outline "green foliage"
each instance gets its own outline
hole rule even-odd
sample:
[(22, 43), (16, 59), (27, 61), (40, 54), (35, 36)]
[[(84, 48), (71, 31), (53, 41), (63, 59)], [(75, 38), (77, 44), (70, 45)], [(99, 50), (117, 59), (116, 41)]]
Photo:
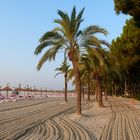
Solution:
[(130, 14), (128, 15), (135, 16), (140, 15), (140, 1), (138, 0), (114, 0), (115, 4), (115, 9), (118, 14), (121, 12), (125, 14)]
[[(52, 30), (47, 32), (40, 38), (39, 43), (39, 44), (35, 50), (35, 55), (37, 55), (41, 53), (46, 49), (46, 51), (42, 57), (41, 58), (38, 64), (37, 69), (40, 70), (44, 63), (47, 61), (55, 60), (55, 57), (58, 52), (60, 49), (64, 49), (64, 51), (68, 53), (69, 52), (71, 51), (72, 53), (72, 57), (78, 56), (79, 51), (77, 51), (79, 46), (77, 41), (82, 32), (79, 29), (79, 27), (82, 21), (83, 21), (82, 16), (84, 11), (84, 7), (77, 15), (76, 10), (76, 8), (74, 7), (70, 16), (66, 13), (60, 10), (58, 10), (59, 19), (55, 19), (54, 22), (55, 24), (56, 22), (58, 26), (53, 29)], [(77, 57), (76, 58), (77, 60)]]
[(79, 61), (80, 55), (80, 51), (79, 47), (82, 46), (99, 46), (101, 45), (101, 41), (94, 35), (97, 33), (101, 33), (105, 35), (107, 35), (107, 31), (104, 29), (98, 26), (94, 25), (89, 26), (83, 30), (80, 30), (79, 27), (83, 20), (82, 17), (84, 11), (84, 7), (77, 15), (76, 10), (76, 8), (74, 7), (72, 11), (70, 16), (66, 13), (60, 10), (58, 10), (58, 14), (60, 17), (59, 19), (55, 19), (54, 22), (55, 24), (56, 22), (58, 26), (56, 27), (52, 30), (47, 32), (41, 37), (39, 41), (40, 43), (35, 50), (35, 55), (41, 54), (43, 50), (46, 49), (46, 51), (40, 60), (38, 64), (37, 69), (40, 70), (44, 63), (47, 61), (55, 60), (55, 57), (60, 49), (64, 49), (64, 50), (69, 58), (70, 61)]
[[(66, 54), (71, 62), (72, 62), (73, 68), (73, 73), (75, 77), (75, 81), (77, 96), (77, 106), (78, 111), (76, 112), (80, 113), (81, 97), (80, 98), (81, 93), (80, 88), (81, 84), (79, 67), (81, 51), (85, 52), (85, 47), (100, 47), (103, 42), (103, 41), (97, 38), (95, 34), (100, 33), (106, 35), (107, 35), (107, 31), (104, 29), (98, 26), (93, 25), (89, 26), (83, 30), (80, 30), (80, 26), (83, 21), (82, 16), (84, 11), (84, 7), (77, 15), (75, 6), (72, 11), (70, 16), (66, 13), (60, 10), (58, 10), (59, 19), (55, 19), (54, 21), (57, 25), (55, 28), (50, 31), (45, 33), (41, 38), (39, 41), (39, 44), (35, 51), (35, 55), (37, 55), (41, 53), (46, 49), (46, 51), (42, 57), (41, 58), (38, 64), (37, 69), (40, 70), (43, 65), (46, 61), (50, 61), (55, 60), (55, 58), (60, 49), (63, 49)], [(103, 63), (101, 59), (97, 54), (93, 57), (100, 59), (100, 62), (96, 59), (99, 66), (95, 67), (100, 70), (101, 70), (100, 65), (102, 68), (103, 64)], [(62, 64), (60, 67), (55, 70), (60, 71), (59, 73), (63, 73), (66, 71), (65, 70)], [(103, 43), (106, 44), (106, 42)]]
[(83, 66), (83, 69), (88, 72), (88, 73), (94, 77), (98, 76), (103, 77), (104, 73), (107, 73), (108, 71), (109, 58), (107, 53), (103, 48), (99, 47), (93, 48), (95, 47), (87, 47), (87, 53), (82, 55), (81, 58), (81, 62)]
[(131, 19), (126, 21), (126, 26), (124, 26), (122, 35), (115, 40), (112, 41), (112, 49), (111, 47), (112, 52), (116, 57), (118, 59), (119, 63), (124, 70), (128, 68), (130, 66), (134, 64), (134, 63), (138, 61), (140, 53), (140, 29), (134, 26), (134, 22), (133, 19)]
[(122, 11), (123, 14), (127, 14), (133, 17), (136, 22), (137, 25), (140, 26), (140, 0), (114, 0), (115, 6), (115, 10), (117, 14), (120, 14)]
[(138, 94), (134, 95), (134, 98), (138, 100), (140, 100), (140, 93), (136, 93)]
[(59, 74), (65, 74), (63, 75), (67, 77), (69, 70), (70, 66), (67, 61), (67, 59), (65, 59), (60, 66), (61, 67), (59, 67), (54, 70), (59, 72), (55, 75), (55, 77)]
[[(135, 85), (140, 85), (140, 28), (136, 27), (133, 19), (131, 19), (126, 21), (126, 24), (123, 29), (123, 32), (120, 37), (117, 37), (117, 39), (112, 41), (111, 53), (115, 58), (115, 64), (114, 62), (116, 69), (117, 69), (121, 72), (124, 78), (127, 82), (128, 87), (137, 84)], [(121, 85), (122, 86), (124, 86), (122, 82)]]

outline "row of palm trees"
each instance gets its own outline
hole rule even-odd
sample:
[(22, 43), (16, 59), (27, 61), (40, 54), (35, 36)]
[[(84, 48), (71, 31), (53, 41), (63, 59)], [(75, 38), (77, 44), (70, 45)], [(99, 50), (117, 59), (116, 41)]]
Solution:
[[(114, 69), (112, 65), (112, 62), (113, 58), (109, 52), (102, 48), (103, 45), (105, 45), (110, 48), (110, 45), (105, 41), (101, 40), (95, 36), (98, 33), (102, 34), (106, 36), (108, 34), (106, 30), (105, 29), (95, 25), (91, 25), (85, 28), (86, 29), (81, 29), (80, 26), (84, 20), (83, 20), (82, 16), (84, 11), (84, 7), (77, 15), (76, 10), (76, 8), (74, 7), (70, 15), (62, 11), (58, 10), (59, 19), (55, 19), (54, 21), (58, 26), (44, 34), (39, 41), (39, 44), (35, 50), (35, 55), (36, 55), (40, 54), (43, 50), (47, 48), (46, 52), (44, 54), (40, 60), (37, 66), (37, 69), (40, 70), (40, 69), (46, 61), (48, 61), (55, 60), (56, 54), (62, 49), (63, 49), (65, 54), (65, 58), (64, 61), (60, 67), (55, 70), (58, 71), (63, 74), (64, 74), (65, 80), (65, 99), (67, 102), (67, 87), (68, 73), (72, 73), (71, 76), (74, 76), (75, 90), (77, 94), (77, 107), (76, 112), (79, 116), (81, 113), (81, 89), (84, 89), (85, 84), (88, 88), (88, 100), (90, 101), (91, 84), (94, 82), (95, 84), (95, 89), (96, 99), (98, 102), (100, 107), (104, 106), (103, 105), (102, 98), (102, 90), (106, 90), (107, 85), (110, 81), (109, 74)], [(72, 65), (71, 72), (69, 72), (70, 65), (67, 62), (67, 58), (68, 58)], [(83, 96), (84, 94), (84, 90), (82, 90), (83, 92)]]

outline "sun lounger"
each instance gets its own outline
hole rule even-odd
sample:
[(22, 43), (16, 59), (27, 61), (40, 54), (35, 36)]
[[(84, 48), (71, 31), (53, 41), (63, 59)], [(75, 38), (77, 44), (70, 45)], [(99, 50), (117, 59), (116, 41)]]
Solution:
[(0, 95), (0, 103), (4, 101), (5, 97), (1, 94)]

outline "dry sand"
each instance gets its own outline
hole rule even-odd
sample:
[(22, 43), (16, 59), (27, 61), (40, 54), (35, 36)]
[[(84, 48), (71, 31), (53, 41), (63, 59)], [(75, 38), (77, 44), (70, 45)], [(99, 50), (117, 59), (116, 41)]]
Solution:
[(107, 140), (140, 140), (140, 123), (139, 116), (140, 118), (139, 110), (138, 106), (140, 106), (140, 102), (137, 102), (137, 109), (134, 109), (135, 105), (131, 106), (131, 104), (129, 104), (129, 100), (125, 99), (114, 99), (109, 98), (109, 101), (104, 101), (105, 108), (99, 108), (97, 103), (95, 102), (93, 97), (91, 102), (86, 102), (86, 99), (82, 100), (82, 116), (78, 116), (74, 113), (75, 111), (75, 106), (76, 102), (75, 98), (71, 98), (67, 104), (62, 98), (53, 98), (45, 100), (24, 100), (11, 103), (11, 102), (0, 103), (0, 140), (59, 140), (92, 140), (96, 139)]
[(107, 124), (111, 118), (112, 114), (111, 107), (110, 109), (110, 104), (106, 101), (104, 101), (104, 106), (106, 106), (102, 108), (98, 107), (98, 103), (96, 102), (89, 103), (93, 106), (91, 108), (83, 110), (82, 113), (84, 114), (81, 116), (77, 116), (76, 114), (68, 115), (68, 118), (76, 123), (82, 127), (85, 128), (86, 131), (88, 131), (92, 139), (99, 139), (99, 138), (101, 135), (105, 126), (105, 124)]

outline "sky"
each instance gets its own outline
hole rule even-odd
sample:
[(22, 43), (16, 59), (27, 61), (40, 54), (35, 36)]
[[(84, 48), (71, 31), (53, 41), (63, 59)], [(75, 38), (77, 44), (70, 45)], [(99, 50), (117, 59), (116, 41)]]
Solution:
[[(57, 10), (61, 10), (70, 13), (73, 7), (75, 5), (78, 13), (85, 6), (85, 10), (83, 15), (84, 21), (81, 26), (82, 29), (90, 25), (98, 25), (106, 29), (109, 33), (107, 37), (101, 36), (100, 37), (111, 43), (112, 39), (114, 39), (121, 34), (125, 22), (129, 17), (122, 14), (116, 16), (114, 9), (114, 4), (113, 0), (0, 0), (0, 86), (5, 86), (8, 82), (12, 86), (18, 86), (19, 82), (23, 87), (28, 84), (33, 87), (35, 84), (37, 88), (60, 89), (64, 89), (64, 82), (63, 75), (60, 75), (54, 78), (56, 72), (54, 71), (56, 67), (59, 67), (63, 59), (63, 53), (58, 54), (55, 61), (50, 62), (46, 62), (40, 71), (37, 71), (36, 68), (38, 62), (42, 55), (36, 56), (34, 54), (35, 49), (39, 43), (39, 40), (44, 33), (52, 29), (57, 25), (53, 23), (54, 19), (59, 18), (57, 14)], [(71, 82), (68, 83), (69, 90), (73, 88)]]

